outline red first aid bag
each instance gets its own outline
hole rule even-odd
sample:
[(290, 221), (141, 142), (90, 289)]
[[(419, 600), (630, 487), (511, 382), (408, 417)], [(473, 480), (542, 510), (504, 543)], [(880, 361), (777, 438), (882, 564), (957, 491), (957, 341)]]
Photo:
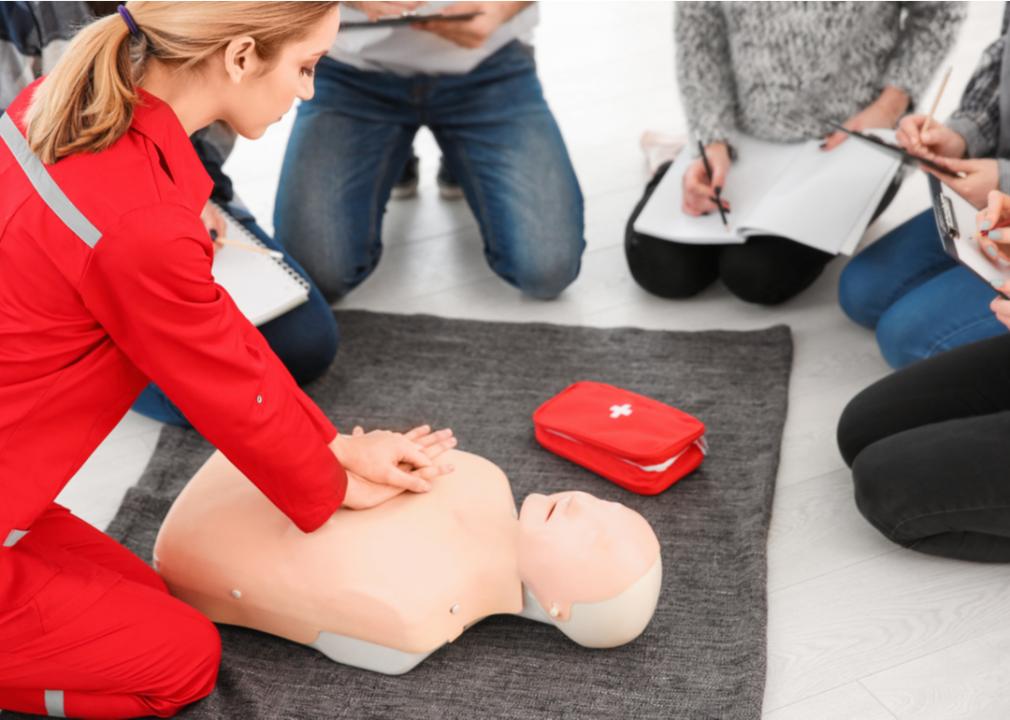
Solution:
[(588, 381), (575, 383), (541, 405), (533, 415), (536, 438), (543, 447), (611, 480), (625, 489), (644, 495), (658, 494), (700, 465), (708, 449), (704, 439), (705, 425), (697, 418), (656, 400), (612, 385)]

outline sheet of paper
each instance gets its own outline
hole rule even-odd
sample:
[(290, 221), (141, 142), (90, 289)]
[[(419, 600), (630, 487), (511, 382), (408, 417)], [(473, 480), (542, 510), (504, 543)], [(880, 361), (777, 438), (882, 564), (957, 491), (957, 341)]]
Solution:
[(963, 198), (945, 186), (943, 192), (951, 201), (960, 236), (955, 241), (959, 260), (989, 283), (1001, 286), (1010, 279), (1010, 268), (1000, 268), (989, 261), (979, 247), (975, 235), (977, 210)]
[[(748, 215), (739, 230), (748, 234), (764, 233), (782, 236), (831, 253), (852, 253), (902, 162), (893, 155), (880, 151), (867, 143), (855, 142), (851, 138), (829, 153), (819, 149), (819, 141), (809, 141), (796, 146), (792, 162), (774, 182), (758, 207)], [(877, 131), (884, 139), (893, 140), (894, 131)]]
[(729, 174), (723, 195), (731, 204), (732, 210), (728, 217), (730, 229), (726, 230), (718, 213), (700, 217), (689, 216), (682, 212), (683, 194), (683, 176), (688, 166), (698, 158), (696, 144), (686, 146), (663, 178), (634, 224), (634, 229), (638, 232), (660, 238), (695, 244), (715, 244), (742, 243), (746, 239), (735, 231), (737, 227), (748, 223), (748, 217), (760, 204), (769, 184), (768, 179), (777, 177), (790, 162), (789, 146), (743, 137), (734, 143), (738, 154)]
[[(900, 160), (867, 144), (849, 140), (831, 152), (820, 151), (818, 141), (789, 144), (766, 142), (742, 136), (735, 141), (738, 156), (731, 169), (723, 195), (732, 205), (729, 233), (723, 226), (717, 213), (699, 218), (687, 216), (681, 210), (683, 173), (698, 154), (688, 145), (658, 186), (634, 225), (636, 231), (665, 239), (696, 244), (742, 243), (748, 235), (765, 234), (783, 236), (831, 253), (850, 253), (855, 249), (879, 203), (900, 166)], [(878, 131), (883, 138), (893, 140), (893, 131)]]

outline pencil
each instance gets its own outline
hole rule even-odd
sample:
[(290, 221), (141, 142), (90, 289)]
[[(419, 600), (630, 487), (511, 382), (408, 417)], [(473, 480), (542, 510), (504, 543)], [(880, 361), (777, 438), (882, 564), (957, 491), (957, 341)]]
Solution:
[(254, 253), (266, 255), (275, 259), (283, 259), (283, 253), (271, 249), (224, 237), (217, 237), (214, 241), (220, 244), (234, 247)]
[(949, 66), (944, 75), (930, 110), (923, 124), (920, 134), (925, 132), (928, 129), (943, 93), (952, 71), (952, 66)]
[[(728, 228), (728, 223), (721, 199), (721, 187), (714, 188), (715, 195), (714, 199), (720, 214), (724, 226)], [(710, 184), (713, 179), (712, 169), (706, 154), (704, 146), (699, 139), (698, 146)]]

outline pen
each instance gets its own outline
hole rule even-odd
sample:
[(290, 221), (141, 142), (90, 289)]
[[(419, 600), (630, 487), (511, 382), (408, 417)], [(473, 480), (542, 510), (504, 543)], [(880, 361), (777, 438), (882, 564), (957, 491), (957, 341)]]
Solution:
[[(724, 226), (728, 227), (728, 223), (721, 199), (721, 187), (714, 188), (715, 196), (713, 199), (717, 206)], [(706, 154), (704, 146), (699, 139), (698, 146), (710, 184), (713, 179), (712, 169)]]
[(949, 66), (942, 80), (931, 108), (923, 124), (920, 134), (925, 132), (928, 129), (939, 102), (942, 96), (952, 71), (952, 66)]
[(278, 260), (283, 259), (283, 253), (271, 249), (224, 237), (217, 237), (213, 240), (220, 244), (235, 247), (239, 249), (260, 254), (265, 255)]

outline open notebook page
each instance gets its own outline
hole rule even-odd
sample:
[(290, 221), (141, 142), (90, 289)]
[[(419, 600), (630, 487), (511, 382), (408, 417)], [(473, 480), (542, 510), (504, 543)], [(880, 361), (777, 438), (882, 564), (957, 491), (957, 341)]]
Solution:
[(743, 243), (746, 238), (736, 232), (737, 225), (746, 223), (750, 214), (760, 206), (771, 181), (779, 176), (791, 160), (791, 149), (795, 146), (766, 142), (742, 136), (733, 142), (738, 154), (729, 173), (722, 195), (730, 201), (732, 209), (728, 216), (729, 230), (724, 227), (718, 213), (700, 217), (687, 216), (682, 210), (683, 194), (682, 190), (683, 176), (688, 166), (698, 158), (696, 145), (687, 145), (678, 155), (673, 165), (662, 179), (634, 224), (636, 232), (656, 237), (697, 244)]
[[(795, 150), (790, 163), (776, 179), (758, 207), (745, 218), (738, 229), (744, 235), (769, 234), (782, 236), (831, 253), (850, 253), (855, 249), (880, 201), (900, 167), (901, 160), (866, 143), (849, 139), (830, 152), (821, 151), (817, 140), (794, 145)], [(886, 140), (893, 142), (894, 131), (873, 131)]]

